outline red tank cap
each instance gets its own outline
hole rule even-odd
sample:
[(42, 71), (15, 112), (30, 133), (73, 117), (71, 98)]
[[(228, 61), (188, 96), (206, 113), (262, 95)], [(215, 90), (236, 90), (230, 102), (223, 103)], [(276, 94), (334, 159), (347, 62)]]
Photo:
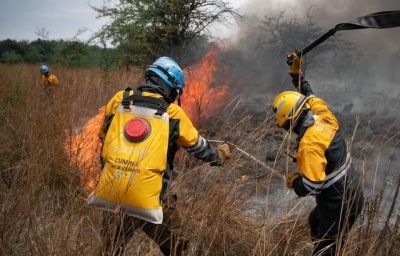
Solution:
[(150, 128), (148, 123), (145, 119), (139, 118), (131, 118), (126, 124), (124, 130), (124, 134), (126, 139), (131, 142), (140, 142), (144, 140), (147, 136), (149, 133)]

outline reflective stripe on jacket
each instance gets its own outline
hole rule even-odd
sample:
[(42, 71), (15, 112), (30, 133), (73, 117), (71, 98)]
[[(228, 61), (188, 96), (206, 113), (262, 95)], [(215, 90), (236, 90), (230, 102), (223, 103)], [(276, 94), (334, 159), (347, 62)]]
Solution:
[(341, 181), (351, 164), (351, 159), (347, 154), (347, 150), (345, 142), (339, 130), (338, 121), (328, 108), (325, 102), (321, 98), (314, 97), (307, 100), (311, 111), (315, 116), (315, 122), (305, 130), (304, 134), (300, 138), (297, 155), (297, 165), (302, 175), (302, 179), (296, 179), (293, 185), (295, 192), (300, 196), (304, 196), (310, 194), (319, 194), (324, 190), (329, 188), (333, 183)]
[[(293, 188), (297, 195), (304, 196), (314, 194), (316, 200), (318, 212), (317, 218), (323, 220), (336, 221), (349, 215), (357, 216), (363, 208), (363, 202), (364, 198), (360, 183), (359, 174), (355, 169), (348, 153), (346, 143), (339, 129), (338, 121), (328, 108), (324, 101), (314, 96), (307, 101), (314, 116), (314, 123), (301, 130), (297, 139), (299, 143), (297, 157), (297, 163), (302, 176), (297, 178), (293, 181)], [(308, 82), (301, 77), (301, 93), (307, 97), (314, 94)], [(296, 88), (299, 81), (294, 78), (293, 82)]]

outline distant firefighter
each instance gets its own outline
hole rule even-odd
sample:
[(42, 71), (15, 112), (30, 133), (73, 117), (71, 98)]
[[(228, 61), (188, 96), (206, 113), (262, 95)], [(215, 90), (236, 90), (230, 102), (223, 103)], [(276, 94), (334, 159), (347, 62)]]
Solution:
[(362, 210), (364, 201), (359, 175), (354, 167), (344, 139), (340, 131), (337, 119), (323, 100), (315, 96), (309, 84), (302, 75), (301, 70), (302, 58), (294, 53), (288, 56), (289, 72), (297, 91), (284, 91), (276, 97), (273, 104), (273, 109), (278, 126), (290, 132), (297, 134), (297, 148), (296, 159), (299, 172), (290, 172), (286, 178), (287, 187), (294, 190), (299, 197), (310, 196), (315, 196), (316, 206), (309, 216), (309, 222), (311, 230), (311, 238), (314, 244), (313, 256), (319, 255), (326, 256), (343, 255), (342, 247), (347, 234)]
[(59, 82), (56, 76), (52, 74), (49, 73), (49, 69), (48, 66), (44, 65), (43, 64), (40, 68), (41, 76), (41, 84), (45, 90), (49, 90), (55, 86), (59, 85)]

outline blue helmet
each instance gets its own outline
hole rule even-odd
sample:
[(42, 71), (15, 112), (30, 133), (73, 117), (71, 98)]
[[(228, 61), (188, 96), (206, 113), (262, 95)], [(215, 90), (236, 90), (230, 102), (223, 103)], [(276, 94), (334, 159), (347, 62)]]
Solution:
[(40, 68), (41, 75), (42, 74), (44, 74), (49, 72), (49, 68), (45, 65), (42, 65)]
[(151, 65), (150, 65), (146, 71), (145, 75), (146, 79), (151, 73), (155, 73), (158, 76), (170, 87), (174, 88), (183, 89), (184, 85), (185, 85), (184, 76), (183, 72), (179, 65), (172, 59), (168, 57), (160, 57)]

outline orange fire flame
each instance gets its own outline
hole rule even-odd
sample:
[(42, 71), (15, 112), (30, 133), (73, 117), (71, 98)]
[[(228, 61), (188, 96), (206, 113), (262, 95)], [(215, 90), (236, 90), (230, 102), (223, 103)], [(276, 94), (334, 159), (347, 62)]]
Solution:
[[(218, 69), (217, 64), (218, 49), (214, 48), (204, 57), (200, 63), (189, 67), (184, 70), (186, 81), (186, 85), (184, 89), (184, 94), (182, 98), (182, 107), (187, 114), (191, 119), (195, 125), (198, 125), (201, 121), (210, 117), (215, 113), (215, 111), (221, 108), (225, 102), (224, 97), (227, 93), (228, 89), (227, 85), (214, 85), (214, 79), (215, 73)], [(104, 114), (105, 107), (102, 107), (96, 116), (92, 117), (84, 126), (80, 133), (67, 139), (65, 149), (70, 158), (70, 164), (77, 166), (82, 171), (81, 180), (86, 191), (91, 191), (94, 189), (100, 173), (100, 143), (98, 137), (98, 131), (101, 126), (102, 118)]]
[(104, 115), (105, 107), (99, 108), (98, 114), (90, 119), (84, 126), (82, 130), (79, 134), (72, 136), (68, 138), (65, 145), (65, 149), (69, 157), (71, 165), (78, 166), (82, 173), (80, 177), (85, 190), (89, 191), (93, 190), (95, 186), (99, 176), (101, 167), (100, 162), (100, 147), (101, 147), (98, 135), (99, 128), (101, 127), (103, 115)]
[(214, 47), (199, 63), (189, 67), (184, 70), (186, 81), (186, 85), (184, 89), (184, 94), (182, 98), (182, 107), (193, 122), (194, 124), (198, 125), (201, 121), (206, 119), (213, 115), (215, 111), (221, 108), (225, 102), (224, 96), (227, 95), (228, 87), (226, 84), (220, 85), (215, 85), (214, 77), (218, 67), (217, 65), (218, 49)]

